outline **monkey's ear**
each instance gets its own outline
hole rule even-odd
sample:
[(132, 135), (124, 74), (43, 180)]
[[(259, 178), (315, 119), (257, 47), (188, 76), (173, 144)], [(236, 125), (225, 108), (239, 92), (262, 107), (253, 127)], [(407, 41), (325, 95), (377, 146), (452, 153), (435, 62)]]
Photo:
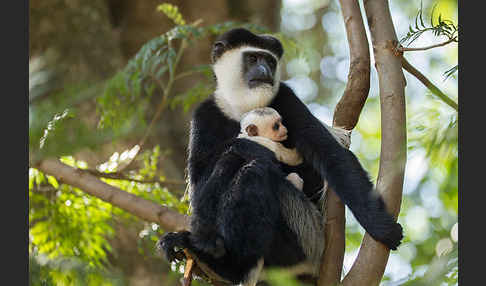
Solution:
[(211, 56), (212, 62), (215, 63), (218, 58), (222, 55), (225, 49), (226, 45), (225, 41), (218, 41), (213, 44)]
[(258, 127), (256, 125), (252, 124), (249, 125), (245, 128), (247, 129), (245, 129), (249, 137), (250, 136), (258, 136)]

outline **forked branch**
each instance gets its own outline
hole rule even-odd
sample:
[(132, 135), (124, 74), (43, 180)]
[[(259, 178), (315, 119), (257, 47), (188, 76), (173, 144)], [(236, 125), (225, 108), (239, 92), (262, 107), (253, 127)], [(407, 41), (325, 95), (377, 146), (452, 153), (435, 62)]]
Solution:
[[(341, 128), (347, 130), (352, 130), (357, 124), (360, 114), (368, 95), (370, 86), (370, 55), (368, 46), (368, 42), (358, 1), (352, 0), (340, 0), (340, 4), (346, 30), (348, 43), (350, 54), (350, 63), (348, 77), (348, 81), (343, 95), (335, 108), (333, 122), (333, 127)], [(345, 210), (344, 205), (334, 191), (330, 190), (327, 195), (326, 232), (325, 231), (326, 248), (322, 260), (318, 282), (318, 286), (337, 285), (341, 280), (341, 276), (343, 265), (345, 245)]]

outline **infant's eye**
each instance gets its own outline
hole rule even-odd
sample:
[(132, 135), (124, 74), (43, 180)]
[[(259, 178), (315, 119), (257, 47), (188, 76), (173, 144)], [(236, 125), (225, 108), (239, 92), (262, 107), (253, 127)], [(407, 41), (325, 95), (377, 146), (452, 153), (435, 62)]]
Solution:
[(277, 131), (279, 129), (280, 125), (279, 123), (275, 123), (273, 126), (273, 130)]

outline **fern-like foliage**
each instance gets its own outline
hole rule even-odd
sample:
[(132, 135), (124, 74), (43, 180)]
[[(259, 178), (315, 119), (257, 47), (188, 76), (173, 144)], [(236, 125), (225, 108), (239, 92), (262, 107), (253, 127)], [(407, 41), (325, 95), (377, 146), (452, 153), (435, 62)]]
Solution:
[[(117, 131), (128, 122), (144, 122), (148, 101), (155, 91), (168, 94), (168, 89), (174, 81), (178, 79), (178, 75), (188, 75), (201, 74), (206, 75), (205, 81), (198, 83), (179, 95), (170, 96), (169, 100), (176, 100), (170, 105), (174, 107), (181, 103), (186, 111), (194, 103), (198, 102), (208, 96), (211, 92), (213, 82), (210, 65), (198, 66), (177, 74), (176, 72), (181, 44), (177, 42), (185, 41), (189, 45), (193, 45), (203, 38), (218, 35), (236, 27), (244, 27), (257, 33), (269, 32), (264, 28), (257, 25), (230, 21), (213, 25), (202, 27), (192, 24), (181, 24), (186, 22), (174, 6), (168, 4), (159, 6), (159, 10), (163, 12), (178, 25), (165, 33), (147, 42), (128, 63), (126, 67), (107, 82), (103, 95), (97, 98), (98, 110), (100, 115), (99, 128), (112, 128)], [(177, 50), (176, 44), (180, 44)]]
[[(183, 71), (178, 70), (179, 59), (184, 56), (184, 47), (195, 47), (200, 40), (206, 37), (213, 37), (235, 27), (244, 27), (258, 33), (268, 33), (267, 29), (257, 25), (229, 21), (213, 25), (199, 26), (201, 20), (188, 25), (176, 6), (168, 4), (161, 4), (158, 9), (175, 23), (174, 28), (148, 41), (139, 50), (129, 61), (125, 67), (103, 82), (92, 82), (73, 85), (54, 86), (45, 84), (52, 79), (42, 65), (30, 66), (29, 76), (32, 82), (29, 92), (31, 104), (29, 108), (29, 150), (38, 161), (45, 156), (58, 156), (69, 155), (83, 148), (94, 148), (108, 141), (112, 141), (130, 134), (137, 136), (138, 132), (146, 132), (145, 126), (148, 112), (154, 101), (154, 96), (164, 102), (164, 106), (171, 107), (181, 106), (186, 111), (194, 104), (206, 98), (214, 88), (214, 79), (209, 64), (193, 67)], [(96, 111), (98, 115), (97, 128), (91, 122), (79, 116), (80, 102), (96, 99)], [(171, 85), (182, 78), (198, 75), (197, 80), (195, 84), (177, 93), (171, 92)], [(50, 92), (48, 97), (43, 96), (48, 88)]]
[(163, 12), (163, 13), (177, 25), (185, 25), (186, 23), (181, 13), (179, 12), (178, 7), (169, 3), (163, 3), (157, 7), (157, 11)]
[(407, 46), (411, 44), (423, 34), (426, 32), (431, 32), (437, 37), (441, 36), (445, 36), (450, 40), (458, 43), (458, 27), (450, 20), (446, 19), (442, 19), (442, 15), (439, 15), (436, 23), (434, 23), (434, 14), (435, 6), (431, 12), (430, 21), (429, 25), (424, 24), (423, 15), (422, 3), (415, 19), (415, 26), (410, 25), (409, 30), (406, 36), (400, 40), (400, 44), (407, 44)]
[(443, 76), (444, 74), (444, 81), (448, 79), (450, 77), (454, 75), (458, 70), (458, 65), (455, 65), (455, 66), (445, 72), (444, 72)]
[[(440, 13), (435, 24), (434, 21), (434, 11), (436, 6), (432, 9), (429, 26), (424, 23), (423, 14), (422, 3), (421, 1), (421, 6), (415, 18), (415, 26), (410, 25), (409, 30), (406, 36), (401, 39), (399, 43), (402, 45), (405, 44), (408, 46), (416, 40), (422, 35), (427, 32), (431, 32), (434, 36), (439, 37), (443, 36), (447, 37), (449, 41), (458, 43), (458, 35), (459, 31), (457, 26), (450, 20), (446, 19), (442, 19)], [(458, 65), (456, 65), (444, 73), (444, 81), (455, 74), (458, 70)]]

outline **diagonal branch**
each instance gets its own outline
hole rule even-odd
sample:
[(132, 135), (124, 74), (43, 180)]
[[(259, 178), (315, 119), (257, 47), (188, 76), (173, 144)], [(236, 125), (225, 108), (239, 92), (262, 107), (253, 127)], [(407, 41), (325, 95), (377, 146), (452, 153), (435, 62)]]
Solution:
[(188, 217), (175, 211), (154, 202), (142, 198), (119, 189), (104, 182), (95, 176), (84, 171), (67, 165), (56, 159), (49, 158), (42, 161), (34, 167), (47, 174), (55, 177), (60, 181), (82, 190), (87, 193), (124, 210), (146, 221), (158, 223), (165, 231), (174, 231), (188, 229)]
[[(368, 95), (370, 86), (370, 56), (368, 42), (358, 1), (352, 0), (340, 0), (340, 4), (346, 30), (350, 53), (350, 62), (347, 85), (343, 95), (335, 109), (333, 121), (333, 127), (341, 128), (347, 130), (352, 130), (357, 124), (360, 114)], [(318, 283), (318, 286), (336, 285), (340, 282), (343, 265), (345, 246), (345, 209), (344, 205), (334, 191), (327, 193), (326, 233), (325, 231), (326, 248), (322, 259)]]
[(171, 186), (169, 187), (178, 186), (183, 186), (186, 184), (184, 181), (176, 180), (168, 180), (166, 179), (162, 181), (157, 179), (148, 179), (142, 180), (131, 178), (123, 173), (119, 172), (109, 173), (100, 172), (96, 170), (86, 169), (81, 170), (97, 177), (112, 179), (117, 180), (123, 180), (135, 182), (145, 184), (149, 184), (158, 183), (161, 187), (166, 187)]
[(414, 76), (428, 88), (432, 93), (440, 98), (440, 99), (453, 108), (457, 111), (458, 111), (458, 105), (455, 101), (450, 98), (445, 94), (426, 77), (419, 71), (414, 67), (402, 56), (401, 60), (403, 68), (404, 69), (408, 72)]
[[(400, 209), (406, 158), (406, 121), (404, 88), (405, 82), (400, 58), (395, 55), (393, 43), (397, 41), (396, 35), (391, 17), (387, 0), (369, 0), (364, 2), (365, 9), (371, 34), (376, 68), (379, 78), (379, 82), (381, 113), (381, 126), (382, 132), (379, 175), (377, 179), (376, 188), (383, 196), (388, 211), (397, 217)], [(343, 280), (343, 285), (355, 285), (374, 286), (379, 284), (383, 276), (390, 252), (387, 247), (365, 234), (358, 256), (349, 272)]]

